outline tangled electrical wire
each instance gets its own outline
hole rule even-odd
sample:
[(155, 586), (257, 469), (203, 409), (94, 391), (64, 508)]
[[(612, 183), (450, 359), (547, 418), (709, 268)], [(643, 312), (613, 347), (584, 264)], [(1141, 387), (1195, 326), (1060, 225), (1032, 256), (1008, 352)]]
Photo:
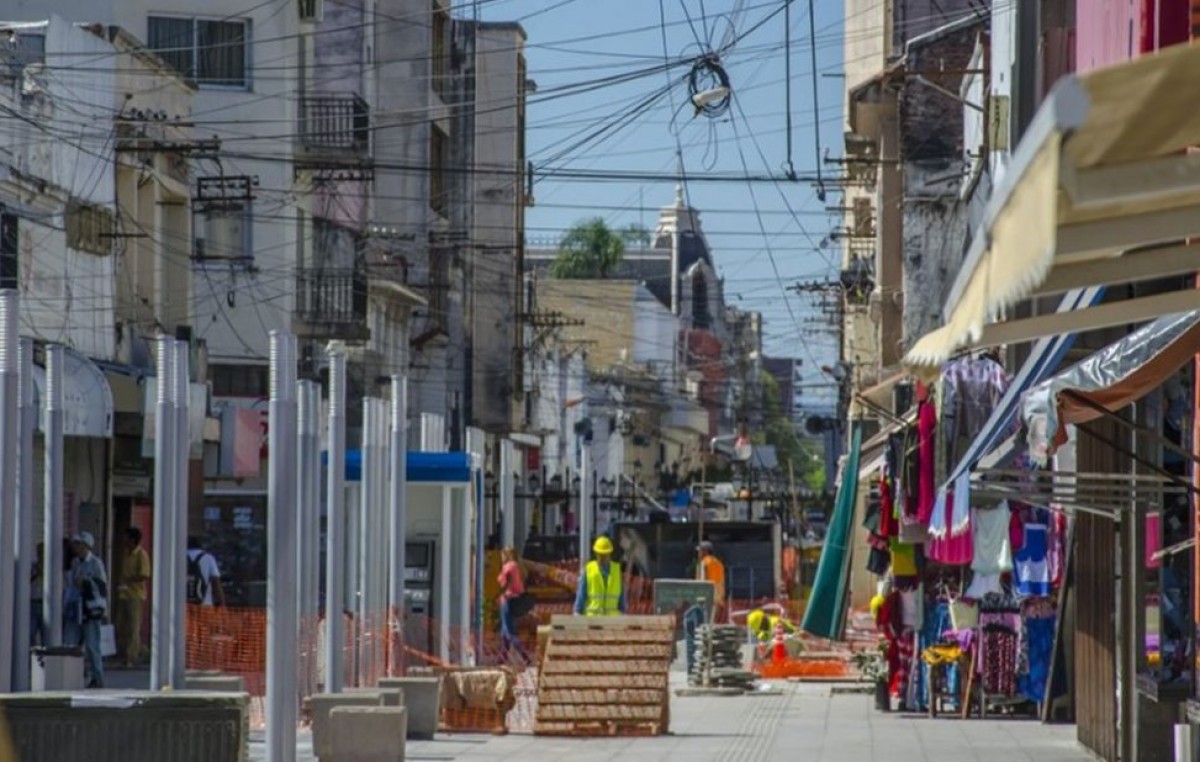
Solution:
[(727, 113), (731, 104), (732, 93), (729, 75), (722, 66), (716, 53), (710, 53), (695, 60), (687, 78), (689, 95), (697, 116), (701, 114), (711, 119), (719, 118)]

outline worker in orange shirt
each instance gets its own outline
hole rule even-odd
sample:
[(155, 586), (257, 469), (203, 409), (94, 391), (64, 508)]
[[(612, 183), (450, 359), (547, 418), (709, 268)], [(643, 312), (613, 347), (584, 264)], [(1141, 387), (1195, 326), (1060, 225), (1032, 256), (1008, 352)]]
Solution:
[(725, 566), (713, 553), (714, 548), (712, 543), (706, 540), (701, 542), (696, 549), (699, 555), (698, 578), (713, 583), (714, 587), (714, 622), (725, 622), (726, 595), (725, 578)]

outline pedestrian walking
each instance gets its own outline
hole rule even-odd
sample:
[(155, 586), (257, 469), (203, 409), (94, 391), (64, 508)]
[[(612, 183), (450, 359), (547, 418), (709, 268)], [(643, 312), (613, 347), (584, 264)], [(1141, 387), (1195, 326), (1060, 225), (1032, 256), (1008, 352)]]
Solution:
[(626, 613), (627, 609), (620, 565), (612, 560), (614, 548), (612, 541), (606, 536), (600, 536), (595, 542), (592, 549), (596, 558), (588, 563), (579, 581), (574, 609), (575, 615), (598, 616), (609, 616)]
[(62, 541), (63, 547), (62, 621), (61, 628), (63, 646), (80, 647), (83, 643), (82, 620), (82, 601), (80, 591), (72, 582), (75, 568), (79, 562), (75, 549), (75, 544), (71, 537), (64, 537)]
[(108, 614), (108, 577), (103, 562), (93, 553), (94, 539), (91, 533), (84, 531), (76, 534), (72, 539), (75, 558), (71, 576), (71, 587), (78, 591), (80, 606), (80, 616), (82, 639), (89, 688), (104, 688), (104, 670), (101, 640), (101, 627)]
[(509, 660), (510, 649), (514, 648), (525, 665), (532, 662), (516, 630), (516, 620), (529, 611), (518, 610), (525, 607), (528, 595), (525, 588), (524, 576), (514, 548), (506, 546), (501, 552), (502, 567), (498, 579), (501, 590), (499, 605), (500, 609), (501, 661)]
[(189, 536), (187, 540), (187, 603), (205, 606), (225, 606), (226, 602), (219, 566), (214, 556), (203, 548), (197, 537)]
[(147, 584), (150, 580), (151, 566), (149, 557), (142, 545), (142, 531), (136, 527), (129, 527), (125, 534), (126, 545), (120, 568), (120, 583), (117, 589), (115, 609), (115, 625), (119, 653), (126, 667), (133, 667), (140, 663), (143, 657), (141, 635), (143, 614), (147, 595)]
[(697, 550), (699, 557), (699, 562), (697, 571), (699, 579), (711, 582), (714, 586), (714, 602), (713, 621), (718, 622), (724, 622), (726, 603), (726, 571), (723, 562), (714, 555), (714, 547), (712, 542), (706, 540), (699, 543)]
[(30, 608), (30, 646), (47, 646), (49, 641), (47, 628), (43, 605), (44, 600), (43, 577), (45, 546), (43, 542), (36, 545), (35, 558), (31, 567)]

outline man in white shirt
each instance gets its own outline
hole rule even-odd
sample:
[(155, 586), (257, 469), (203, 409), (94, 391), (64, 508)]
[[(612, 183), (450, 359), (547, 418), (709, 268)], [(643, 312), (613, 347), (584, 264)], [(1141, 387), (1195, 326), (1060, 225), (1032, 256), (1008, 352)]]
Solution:
[(219, 567), (214, 556), (202, 548), (198, 538), (189, 535), (187, 542), (187, 603), (208, 606), (225, 606), (225, 597)]
[(89, 675), (88, 688), (104, 688), (104, 668), (101, 650), (101, 626), (107, 616), (108, 602), (108, 578), (103, 562), (93, 553), (94, 539), (91, 533), (84, 531), (76, 534), (72, 539), (72, 546), (76, 557), (70, 573), (70, 583), (79, 591), (82, 610), (82, 631), (85, 662)]

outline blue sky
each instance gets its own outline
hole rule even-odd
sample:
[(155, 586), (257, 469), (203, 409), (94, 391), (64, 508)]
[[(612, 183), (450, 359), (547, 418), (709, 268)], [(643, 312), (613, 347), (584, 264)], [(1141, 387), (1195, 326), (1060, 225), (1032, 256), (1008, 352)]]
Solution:
[[(681, 145), (684, 173), (730, 172), (782, 176), (786, 165), (785, 17), (782, 11), (739, 40), (721, 62), (729, 74), (735, 102), (722, 118), (694, 117), (682, 82), (637, 114), (621, 119), (624, 128), (580, 146), (581, 140), (668, 84), (664, 72), (578, 94), (536, 102), (563, 86), (632, 72), (664, 63), (664, 41), (658, 0), (482, 0), (479, 9), (484, 20), (519, 20), (526, 30), (529, 75), (540, 86), (528, 112), (527, 153), (538, 166), (569, 148), (554, 166), (569, 170), (628, 170), (674, 176), (677, 145)], [(818, 247), (836, 223), (824, 210), (841, 202), (832, 188), (822, 204), (809, 183), (784, 181), (779, 183), (688, 183), (688, 198), (701, 217), (720, 271), (725, 278), (727, 303), (764, 313), (767, 353), (827, 364), (837, 360), (836, 337), (813, 322), (812, 300), (780, 290), (796, 281), (836, 277), (839, 256), (836, 247)], [(816, 42), (820, 119), (814, 118), (808, 9), (807, 0), (793, 0), (791, 7), (791, 73), (793, 166), (798, 174), (812, 174), (817, 166), (815, 125), (819, 122), (822, 150), (840, 156), (842, 113), (842, 2), (816, 0)], [(658, 208), (674, 199), (674, 182), (568, 182), (546, 179), (534, 186), (537, 205), (527, 211), (528, 236), (553, 241), (575, 220), (599, 214), (618, 227), (639, 222), (653, 228)], [(731, 23), (739, 36), (782, 6), (782, 0), (663, 0), (667, 53), (671, 59), (698, 54), (701, 42), (719, 48)], [(686, 74), (686, 67), (672, 70), (673, 78)], [(823, 171), (836, 174), (836, 166), (824, 165)]]

